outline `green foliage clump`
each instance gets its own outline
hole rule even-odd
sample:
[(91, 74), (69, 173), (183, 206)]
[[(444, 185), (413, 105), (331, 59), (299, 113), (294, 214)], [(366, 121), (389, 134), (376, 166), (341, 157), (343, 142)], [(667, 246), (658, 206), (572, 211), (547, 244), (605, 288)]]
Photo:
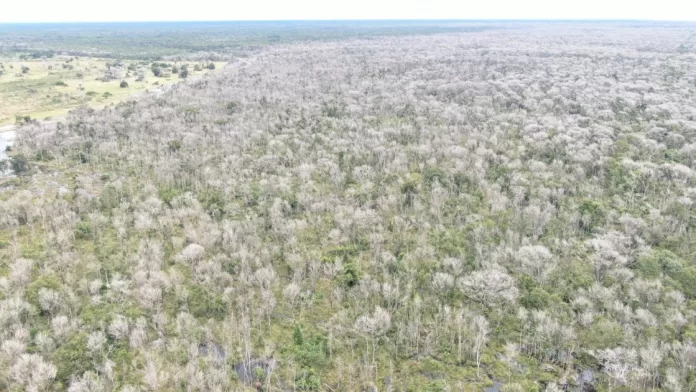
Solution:
[(206, 212), (212, 217), (218, 219), (224, 215), (226, 203), (225, 196), (222, 190), (218, 189), (206, 189), (208, 190), (199, 193), (198, 197)]
[(613, 348), (621, 345), (624, 337), (623, 328), (615, 321), (607, 319), (598, 319), (581, 334), (581, 340), (583, 347), (587, 347), (589, 349), (602, 349)]
[(423, 173), (423, 180), (428, 186), (432, 186), (436, 179), (440, 184), (444, 184), (447, 180), (447, 173), (440, 168), (436, 167), (428, 167)]
[(339, 278), (342, 284), (347, 287), (351, 287), (355, 286), (359, 282), (362, 277), (362, 271), (359, 265), (353, 262), (350, 262), (344, 265), (344, 269), (342, 274)]
[(39, 149), (35, 154), (34, 160), (39, 161), (49, 161), (53, 159), (53, 155), (52, 154), (49, 150), (45, 149)]
[(298, 390), (309, 391), (313, 391), (320, 390), (321, 384), (321, 375), (320, 370), (327, 367), (329, 356), (328, 340), (323, 334), (317, 334), (306, 336), (304, 330), (301, 325), (296, 324), (293, 333), (293, 346), (286, 352), (292, 356), (295, 362), (300, 365), (301, 369), (296, 375), (295, 382)]
[(549, 305), (550, 299), (550, 294), (542, 288), (536, 287), (531, 290), (531, 291), (524, 293), (520, 300), (521, 304), (525, 307), (529, 309), (539, 309), (537, 310), (545, 309)]
[(92, 226), (89, 222), (83, 221), (79, 221), (76, 226), (75, 235), (77, 239), (87, 240), (92, 239), (94, 234), (93, 231)]
[(317, 391), (321, 390), (321, 377), (312, 369), (303, 369), (297, 373), (295, 379), (295, 386), (297, 390), (304, 391)]
[(101, 193), (98, 200), (99, 201), (100, 209), (105, 212), (109, 212), (120, 205), (123, 195), (121, 191), (116, 189), (114, 186), (106, 186)]
[(231, 115), (237, 113), (240, 106), (241, 105), (237, 102), (235, 101), (231, 101), (227, 103), (225, 107), (228, 114)]
[(580, 214), (584, 217), (588, 217), (589, 221), (582, 220), (581, 224), (588, 232), (592, 232), (597, 228), (603, 226), (605, 222), (605, 212), (604, 207), (601, 202), (594, 200), (583, 200), (579, 207)]
[(38, 307), (39, 305), (38, 293), (40, 289), (50, 289), (59, 292), (61, 289), (61, 282), (54, 276), (41, 276), (35, 280), (27, 286), (26, 293), (26, 297), (29, 303), (33, 305)]
[(649, 255), (639, 258), (635, 265), (635, 269), (645, 278), (658, 279), (663, 273), (678, 280), (680, 273), (684, 267), (684, 261), (672, 252), (665, 249), (653, 249)]
[(682, 290), (686, 296), (690, 299), (696, 299), (696, 266), (690, 266), (685, 268), (677, 275), (676, 279), (680, 284)]
[(168, 147), (171, 153), (172, 152), (177, 152), (181, 149), (182, 145), (182, 142), (179, 140), (172, 140), (168, 143)]
[(10, 166), (15, 175), (22, 176), (28, 174), (30, 168), (29, 161), (23, 154), (18, 154), (11, 157)]
[(67, 385), (72, 375), (80, 375), (89, 370), (94, 370), (94, 363), (87, 348), (87, 334), (81, 333), (72, 337), (69, 341), (57, 348), (51, 357), (53, 364), (57, 366), (56, 380), (64, 385)]
[(201, 286), (197, 285), (189, 285), (187, 287), (188, 297), (186, 298), (185, 305), (193, 316), (197, 318), (208, 319), (223, 320), (227, 315), (227, 307), (221, 297), (211, 293)]
[(401, 192), (404, 196), (404, 206), (409, 207), (413, 206), (413, 202), (418, 192), (418, 186), (415, 181), (411, 180), (404, 183), (401, 187)]
[(187, 188), (173, 187), (161, 187), (158, 192), (161, 200), (171, 207), (173, 200), (187, 192), (188, 190)]

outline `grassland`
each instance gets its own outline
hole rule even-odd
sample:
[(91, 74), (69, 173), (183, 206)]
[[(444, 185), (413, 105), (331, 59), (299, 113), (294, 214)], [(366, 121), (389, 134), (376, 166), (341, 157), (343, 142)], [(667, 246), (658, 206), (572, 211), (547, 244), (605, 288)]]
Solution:
[[(58, 56), (50, 58), (30, 59), (14, 56), (0, 60), (0, 126), (23, 120), (27, 116), (32, 119), (42, 120), (66, 114), (69, 110), (82, 106), (101, 108), (122, 101), (135, 94), (163, 87), (183, 80), (178, 73), (170, 73), (166, 76), (155, 77), (152, 70), (152, 63), (144, 61), (122, 61), (100, 58), (65, 56)], [(211, 62), (192, 62), (170, 62), (158, 63), (160, 69), (187, 68), (189, 77), (201, 76), (212, 71), (208, 66)], [(216, 71), (225, 66), (226, 62), (214, 62)], [(127, 87), (120, 87), (125, 80)]]

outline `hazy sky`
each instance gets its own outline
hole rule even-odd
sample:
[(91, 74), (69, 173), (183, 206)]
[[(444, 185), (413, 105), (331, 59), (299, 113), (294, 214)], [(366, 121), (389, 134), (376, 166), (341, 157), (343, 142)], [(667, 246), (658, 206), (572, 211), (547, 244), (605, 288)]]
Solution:
[(272, 20), (295, 19), (627, 19), (668, 20), (696, 20), (696, 1), (690, 0), (461, 0), (225, 0), (182, 1), (177, 0), (0, 0), (4, 4), (0, 8), (0, 22), (128, 21), (215, 20)]

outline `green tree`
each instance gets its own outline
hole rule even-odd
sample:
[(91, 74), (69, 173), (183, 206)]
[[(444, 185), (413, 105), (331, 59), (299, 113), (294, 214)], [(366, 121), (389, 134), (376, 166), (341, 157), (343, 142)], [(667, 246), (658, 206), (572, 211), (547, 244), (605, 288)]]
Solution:
[(52, 361), (57, 367), (57, 371), (56, 380), (66, 385), (73, 375), (82, 375), (85, 371), (93, 369), (93, 362), (89, 354), (87, 347), (87, 338), (85, 334), (79, 334), (72, 337), (69, 341), (58, 348), (52, 355)]
[(27, 174), (29, 171), (29, 161), (23, 154), (19, 154), (12, 157), (10, 166), (15, 175), (19, 176)]
[(296, 346), (302, 346), (304, 341), (303, 331), (300, 325), (295, 325), (295, 326), (293, 334), (293, 341)]

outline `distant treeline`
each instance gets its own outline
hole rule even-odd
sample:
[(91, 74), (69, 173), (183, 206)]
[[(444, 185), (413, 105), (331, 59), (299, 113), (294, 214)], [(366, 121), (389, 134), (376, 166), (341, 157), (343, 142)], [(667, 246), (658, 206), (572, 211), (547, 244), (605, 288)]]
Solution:
[(92, 56), (150, 60), (160, 60), (167, 56), (182, 56), (206, 53), (210, 60), (253, 50), (271, 44), (379, 36), (418, 35), (438, 33), (476, 31), (498, 28), (496, 24), (489, 22), (432, 21), (285, 21), (281, 22), (224, 22), (106, 23), (42, 24), (10, 24), (0, 25), (0, 52), (18, 52), (34, 58), (51, 57), (56, 53), (77, 56)]

